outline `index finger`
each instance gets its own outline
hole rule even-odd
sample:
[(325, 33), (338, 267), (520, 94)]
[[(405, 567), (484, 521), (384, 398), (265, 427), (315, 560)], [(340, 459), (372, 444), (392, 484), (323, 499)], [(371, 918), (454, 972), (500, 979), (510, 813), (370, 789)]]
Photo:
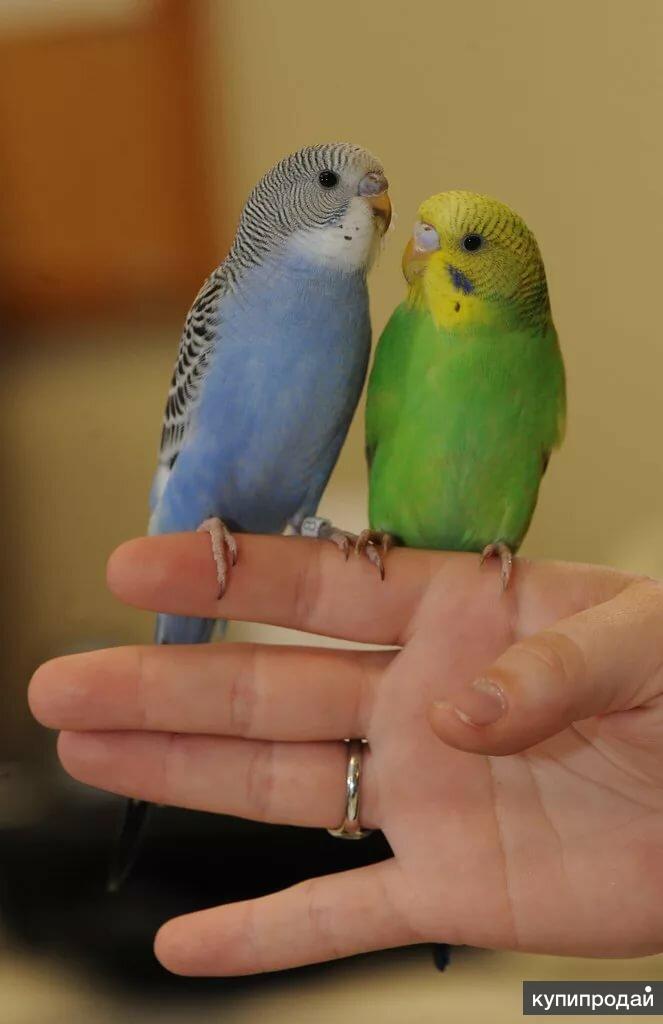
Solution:
[(519, 560), (509, 590), (502, 595), (496, 571), (480, 570), (477, 555), (397, 548), (388, 553), (384, 582), (368, 560), (351, 556), (347, 563), (333, 544), (293, 537), (244, 535), (239, 536), (239, 560), (232, 573), (226, 593), (218, 600), (218, 587), (208, 536), (200, 534), (174, 534), (136, 539), (121, 545), (109, 559), (108, 580), (111, 590), (124, 601), (145, 609), (173, 614), (266, 623), (365, 643), (403, 645), (416, 627), (445, 632), (461, 625), (468, 636), (490, 625), (506, 643), (540, 629), (563, 616), (614, 596), (627, 586), (631, 578), (606, 568)]
[(335, 546), (324, 541), (278, 536), (239, 535), (239, 563), (232, 569), (226, 594), (220, 599), (208, 535), (186, 533), (139, 538), (122, 544), (110, 557), (107, 573), (109, 588), (125, 602), (154, 611), (181, 615), (264, 623), (368, 643), (397, 645), (426, 590), (431, 571), (429, 552), (390, 551), (385, 582), (368, 561), (352, 555), (347, 562)]

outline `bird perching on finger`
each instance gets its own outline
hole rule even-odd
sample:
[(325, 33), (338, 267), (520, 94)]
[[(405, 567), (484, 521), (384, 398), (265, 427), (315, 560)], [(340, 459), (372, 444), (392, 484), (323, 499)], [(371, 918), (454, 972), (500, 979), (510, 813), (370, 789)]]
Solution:
[[(502, 589), (509, 587), (514, 556), (527, 532), (551, 451), (562, 442), (565, 419), (565, 374), (550, 308), (544, 267), (535, 238), (520, 217), (505, 205), (484, 195), (458, 191), (435, 195), (421, 205), (414, 231), (403, 256), (403, 270), (408, 286), (407, 300), (397, 307), (381, 337), (369, 381), (366, 414), (366, 449), (369, 466), (369, 528), (357, 539), (357, 552), (365, 551), (384, 577), (383, 555), (395, 542), (411, 547), (479, 552), (482, 563), (494, 554), (500, 558)], [(435, 965), (443, 971), (449, 960), (449, 947), (440, 944), (434, 948)]]
[(414, 231), (403, 256), (403, 271), (408, 284), (407, 300), (397, 307), (381, 337), (369, 381), (366, 414), (366, 448), (369, 467), (369, 529), (360, 537), (359, 546), (381, 561), (380, 551), (395, 542), (411, 547), (479, 552), (482, 562), (494, 555), (500, 558), (502, 587), (508, 588), (514, 556), (527, 532), (550, 455), (563, 439), (566, 401), (564, 368), (551, 313), (544, 267), (536, 240), (521, 218), (502, 202), (466, 191), (453, 191), (432, 196), (421, 205)]
[[(369, 356), (371, 335), (366, 278), (391, 217), (387, 180), (380, 162), (362, 147), (343, 142), (306, 147), (282, 160), (263, 177), (248, 197), (228, 256), (206, 281), (187, 316), (166, 406), (157, 471), (152, 488), (150, 534), (203, 529), (210, 533), (220, 597), (239, 556), (237, 533), (281, 533), (288, 525), (298, 531), (306, 517), (313, 517), (344, 440), (363, 386)], [(161, 644), (201, 643), (210, 639), (216, 620), (159, 614), (155, 640)], [(116, 890), (132, 865), (147, 804), (131, 802), (108, 885)]]

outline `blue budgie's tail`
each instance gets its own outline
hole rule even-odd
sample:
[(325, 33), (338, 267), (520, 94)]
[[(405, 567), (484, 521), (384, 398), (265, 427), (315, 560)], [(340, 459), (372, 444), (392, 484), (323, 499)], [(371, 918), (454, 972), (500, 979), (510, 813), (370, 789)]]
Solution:
[(435, 944), (433, 947), (433, 958), (435, 966), (439, 971), (444, 972), (449, 963), (451, 956), (451, 947), (447, 944)]
[(208, 642), (211, 638), (217, 621), (213, 619), (208, 619), (180, 616), (160, 614), (157, 618), (155, 634), (155, 644), (194, 644)]
[(114, 893), (118, 891), (134, 866), (140, 847), (141, 839), (146, 825), (150, 804), (141, 800), (130, 799), (126, 801), (124, 815), (120, 831), (114, 847), (106, 886), (108, 893)]
[[(150, 806), (148, 802), (130, 798), (126, 803), (124, 816), (118, 838), (115, 845), (107, 883), (107, 891), (117, 892), (130, 873), (138, 856)], [(218, 620), (161, 614), (156, 617), (155, 642), (159, 644), (192, 644), (209, 642)], [(222, 631), (226, 623), (218, 623)]]

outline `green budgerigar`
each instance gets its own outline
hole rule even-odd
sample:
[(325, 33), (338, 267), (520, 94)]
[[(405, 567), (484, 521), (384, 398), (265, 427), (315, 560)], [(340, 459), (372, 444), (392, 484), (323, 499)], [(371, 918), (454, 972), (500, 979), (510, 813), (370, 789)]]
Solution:
[(370, 471), (369, 519), (371, 531), (364, 531), (359, 544), (381, 568), (380, 552), (395, 542), (412, 547), (480, 552), (483, 558), (500, 556), (502, 585), (508, 587), (513, 557), (527, 532), (551, 452), (562, 442), (565, 417), (565, 375), (556, 332), (553, 326), (544, 267), (535, 238), (520, 217), (500, 201), (464, 190), (434, 195), (421, 205), (412, 237), (404, 253), (403, 268), (408, 285), (407, 300), (397, 307), (381, 336), (369, 382), (366, 418), (367, 455)]

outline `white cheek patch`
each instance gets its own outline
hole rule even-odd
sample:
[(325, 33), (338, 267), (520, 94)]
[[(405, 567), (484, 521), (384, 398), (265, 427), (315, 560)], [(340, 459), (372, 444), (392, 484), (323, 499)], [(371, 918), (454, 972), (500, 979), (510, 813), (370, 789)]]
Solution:
[(307, 259), (330, 268), (349, 272), (361, 269), (369, 269), (379, 248), (380, 234), (375, 217), (367, 203), (363, 198), (357, 196), (352, 199), (344, 215), (331, 225), (293, 233), (288, 244), (290, 248)]

